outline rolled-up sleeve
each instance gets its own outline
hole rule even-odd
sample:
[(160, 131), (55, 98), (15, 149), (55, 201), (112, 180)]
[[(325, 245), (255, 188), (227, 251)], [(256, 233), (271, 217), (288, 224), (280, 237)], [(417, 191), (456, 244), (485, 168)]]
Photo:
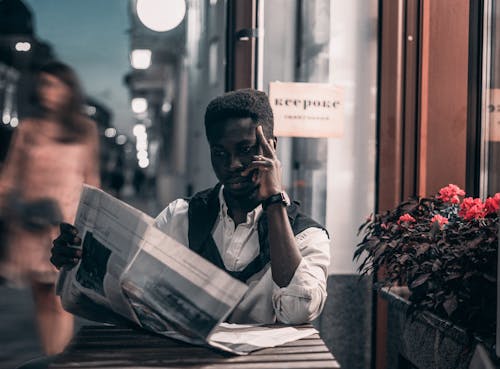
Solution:
[(324, 230), (317, 228), (308, 228), (294, 237), (298, 246), (302, 256), (302, 260), (297, 268), (293, 277), (288, 286), (281, 288), (275, 284), (272, 296), (272, 300), (277, 319), (281, 322), (287, 324), (300, 324), (309, 322), (316, 318), (321, 312), (325, 303), (327, 294), (326, 289), (327, 271), (330, 260), (330, 241), (328, 235)]

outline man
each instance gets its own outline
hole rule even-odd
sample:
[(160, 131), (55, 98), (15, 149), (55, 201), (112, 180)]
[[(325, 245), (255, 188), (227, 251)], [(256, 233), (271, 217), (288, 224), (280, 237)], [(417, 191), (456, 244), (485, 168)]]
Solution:
[[(329, 236), (323, 227), (298, 211), (298, 204), (289, 200), (282, 187), (281, 165), (276, 155), (277, 140), (273, 134), (273, 114), (266, 94), (257, 90), (245, 89), (227, 93), (211, 101), (205, 112), (205, 129), (210, 148), (212, 165), (219, 182), (214, 188), (195, 194), (192, 198), (174, 200), (156, 219), (156, 226), (166, 233), (249, 286), (247, 293), (227, 320), (236, 323), (273, 323), (277, 321), (288, 324), (299, 324), (311, 321), (319, 315), (325, 303), (327, 267), (329, 263)], [(58, 267), (69, 264), (74, 265), (81, 256), (81, 251), (66, 246), (82, 243), (74, 228), (67, 227), (54, 242), (51, 261)]]

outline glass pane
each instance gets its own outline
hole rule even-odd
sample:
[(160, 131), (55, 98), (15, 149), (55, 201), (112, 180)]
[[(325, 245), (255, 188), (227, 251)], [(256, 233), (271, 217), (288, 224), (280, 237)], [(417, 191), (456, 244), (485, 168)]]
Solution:
[(500, 192), (500, 68), (500, 1), (492, 0), (491, 3), (485, 2), (487, 9), (489, 4), (491, 17), (486, 17), (490, 23), (486, 25), (486, 48), (485, 52), (486, 60), (484, 73), (486, 78), (489, 94), (485, 98), (487, 104), (487, 108), (483, 125), (483, 161), (482, 165), (484, 176), (482, 183), (481, 196), (488, 196)]
[[(378, 2), (374, 0), (367, 1), (315, 0), (302, 1), (274, 0), (265, 2), (264, 77), (265, 89), (272, 81), (328, 83), (344, 88), (344, 136), (339, 138), (322, 139), (278, 137), (278, 153), (284, 169), (284, 182), (290, 195), (301, 201), (302, 210), (320, 222), (324, 222), (333, 235), (331, 272), (337, 274), (355, 273), (356, 267), (351, 260), (357, 240), (357, 228), (374, 209), (375, 186), (376, 130), (376, 87)], [(271, 15), (278, 13), (285, 14), (280, 19)]]

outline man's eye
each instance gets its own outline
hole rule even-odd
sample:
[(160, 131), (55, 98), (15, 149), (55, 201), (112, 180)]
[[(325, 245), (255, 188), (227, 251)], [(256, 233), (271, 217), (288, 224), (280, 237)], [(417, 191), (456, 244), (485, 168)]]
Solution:
[(254, 150), (254, 146), (248, 146), (244, 147), (240, 149), (241, 153), (247, 154), (250, 153)]
[(212, 153), (215, 157), (223, 157), (227, 154), (224, 151), (220, 150), (213, 150)]

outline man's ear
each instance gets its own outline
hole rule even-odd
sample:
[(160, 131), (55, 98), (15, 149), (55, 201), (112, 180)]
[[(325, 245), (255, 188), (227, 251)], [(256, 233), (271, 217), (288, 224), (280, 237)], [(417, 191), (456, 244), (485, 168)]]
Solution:
[(272, 140), (273, 144), (273, 149), (276, 150), (277, 150), (277, 144), (278, 140), (276, 136), (273, 136)]

